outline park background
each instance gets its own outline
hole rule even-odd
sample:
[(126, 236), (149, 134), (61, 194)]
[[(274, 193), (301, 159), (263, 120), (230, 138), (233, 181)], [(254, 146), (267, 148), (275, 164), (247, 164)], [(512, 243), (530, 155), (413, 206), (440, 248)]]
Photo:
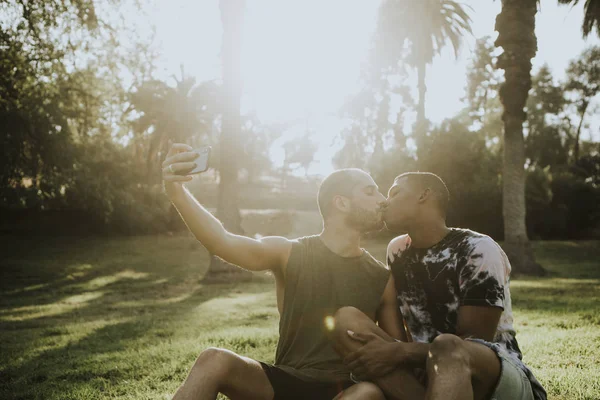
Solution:
[[(280, 235), (292, 238), (321, 231), (316, 199), (319, 181), (335, 168), (358, 167), (370, 172), (384, 194), (397, 174), (414, 170), (435, 172), (445, 180), (452, 196), (448, 224), (484, 232), (502, 243), (514, 266), (512, 288), (517, 332), (526, 359), (554, 399), (599, 399), (600, 383), (600, 107), (600, 1), (535, 0), (473, 1), (361, 1), (185, 0), (35, 1), (7, 0), (0, 3), (0, 139), (3, 149), (0, 180), (0, 231), (3, 249), (0, 270), (0, 397), (8, 399), (168, 398), (182, 381), (196, 356), (208, 346), (224, 347), (261, 360), (272, 361), (277, 337), (277, 316), (272, 278), (267, 274), (246, 274), (211, 257), (190, 234), (162, 191), (161, 163), (171, 142), (212, 146), (211, 168), (186, 186), (234, 232), (251, 236)], [(383, 261), (390, 232), (379, 232), (365, 237), (365, 247)]]

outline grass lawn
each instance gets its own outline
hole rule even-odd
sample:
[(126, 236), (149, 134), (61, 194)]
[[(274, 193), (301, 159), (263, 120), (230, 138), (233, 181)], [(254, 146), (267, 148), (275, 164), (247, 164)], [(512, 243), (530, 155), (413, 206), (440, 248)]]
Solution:
[[(0, 272), (0, 399), (164, 399), (173, 394), (198, 354), (208, 346), (225, 347), (241, 354), (265, 361), (273, 361), (277, 337), (278, 316), (273, 282), (268, 276), (258, 274), (252, 282), (206, 285), (199, 282), (207, 267), (208, 258), (204, 249), (188, 236), (157, 236), (114, 238), (1, 238), (3, 251)], [(553, 399), (600, 399), (600, 242), (539, 242), (534, 244), (538, 260), (552, 273), (546, 278), (516, 278), (511, 285), (516, 329), (525, 358)], [(370, 242), (365, 245), (375, 256), (383, 260), (386, 242)]]

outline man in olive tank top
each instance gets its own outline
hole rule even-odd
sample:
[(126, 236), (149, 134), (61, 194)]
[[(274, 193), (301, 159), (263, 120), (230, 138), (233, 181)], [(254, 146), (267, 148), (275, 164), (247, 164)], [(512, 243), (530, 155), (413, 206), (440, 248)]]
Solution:
[(220, 392), (233, 399), (318, 399), (328, 400), (340, 395), (343, 390), (343, 399), (384, 399), (382, 391), (373, 384), (351, 385), (350, 372), (332, 346), (330, 340), (332, 316), (340, 307), (352, 307), (359, 310), (372, 321), (378, 321), (380, 327), (392, 337), (404, 339), (404, 332), (399, 321), (395, 291), (389, 270), (360, 246), (360, 234), (383, 228), (382, 216), (386, 203), (372, 178), (360, 169), (347, 169), (334, 172), (324, 180), (319, 190), (318, 203), (323, 219), (323, 231), (319, 235), (290, 240), (283, 237), (265, 237), (258, 240), (228, 233), (219, 221), (201, 206), (182, 184), (193, 179), (185, 173), (193, 168), (196, 155), (186, 144), (173, 144), (163, 164), (163, 176), (165, 191), (191, 231), (209, 252), (231, 263), (252, 271), (272, 270), (276, 282), (277, 304), (280, 315), (279, 338), (274, 365), (259, 362), (224, 349), (209, 348), (201, 353), (192, 367), (188, 376), (175, 395), (174, 399), (215, 399)]

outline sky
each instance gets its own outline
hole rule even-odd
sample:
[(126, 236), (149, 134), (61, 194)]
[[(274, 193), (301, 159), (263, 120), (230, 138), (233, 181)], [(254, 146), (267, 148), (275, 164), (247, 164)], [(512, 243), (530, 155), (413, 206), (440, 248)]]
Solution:
[[(243, 112), (254, 111), (264, 123), (301, 120), (303, 128), (308, 123), (319, 146), (315, 162), (308, 173), (326, 174), (333, 169), (330, 159), (341, 143), (334, 141), (344, 124), (334, 115), (345, 100), (360, 89), (359, 78), (361, 66), (365, 61), (376, 20), (378, 0), (305, 0), (301, 2), (286, 0), (247, 0), (243, 37), (242, 70), (244, 82)], [(218, 0), (155, 0), (150, 15), (150, 23), (156, 26), (157, 44), (162, 54), (160, 70), (165, 78), (179, 72), (182, 64), (186, 72), (201, 81), (220, 78), (220, 51), (222, 30)], [(473, 35), (466, 36), (458, 59), (449, 47), (437, 57), (427, 71), (426, 111), (428, 119), (436, 124), (456, 114), (465, 104), (461, 102), (466, 84), (466, 69), (475, 46), (475, 40), (484, 36), (495, 38), (494, 23), (502, 5), (500, 1), (466, 0), (462, 2), (470, 7)], [(555, 77), (561, 79), (570, 60), (578, 56), (586, 46), (600, 43), (594, 32), (585, 42), (581, 37), (582, 1), (577, 7), (558, 6), (556, 0), (543, 0), (536, 21), (538, 52), (533, 61), (534, 71), (545, 63), (549, 65)], [(270, 154), (276, 165), (282, 163), (281, 143), (276, 143)], [(592, 128), (594, 140), (600, 140), (597, 122)]]

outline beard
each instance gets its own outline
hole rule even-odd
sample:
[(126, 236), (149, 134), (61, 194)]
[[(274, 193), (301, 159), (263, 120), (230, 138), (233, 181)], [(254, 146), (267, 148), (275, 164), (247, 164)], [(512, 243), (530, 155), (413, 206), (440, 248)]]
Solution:
[(366, 233), (380, 230), (385, 226), (382, 218), (382, 214), (380, 210), (368, 210), (351, 204), (350, 212), (347, 217), (347, 224), (360, 232)]

